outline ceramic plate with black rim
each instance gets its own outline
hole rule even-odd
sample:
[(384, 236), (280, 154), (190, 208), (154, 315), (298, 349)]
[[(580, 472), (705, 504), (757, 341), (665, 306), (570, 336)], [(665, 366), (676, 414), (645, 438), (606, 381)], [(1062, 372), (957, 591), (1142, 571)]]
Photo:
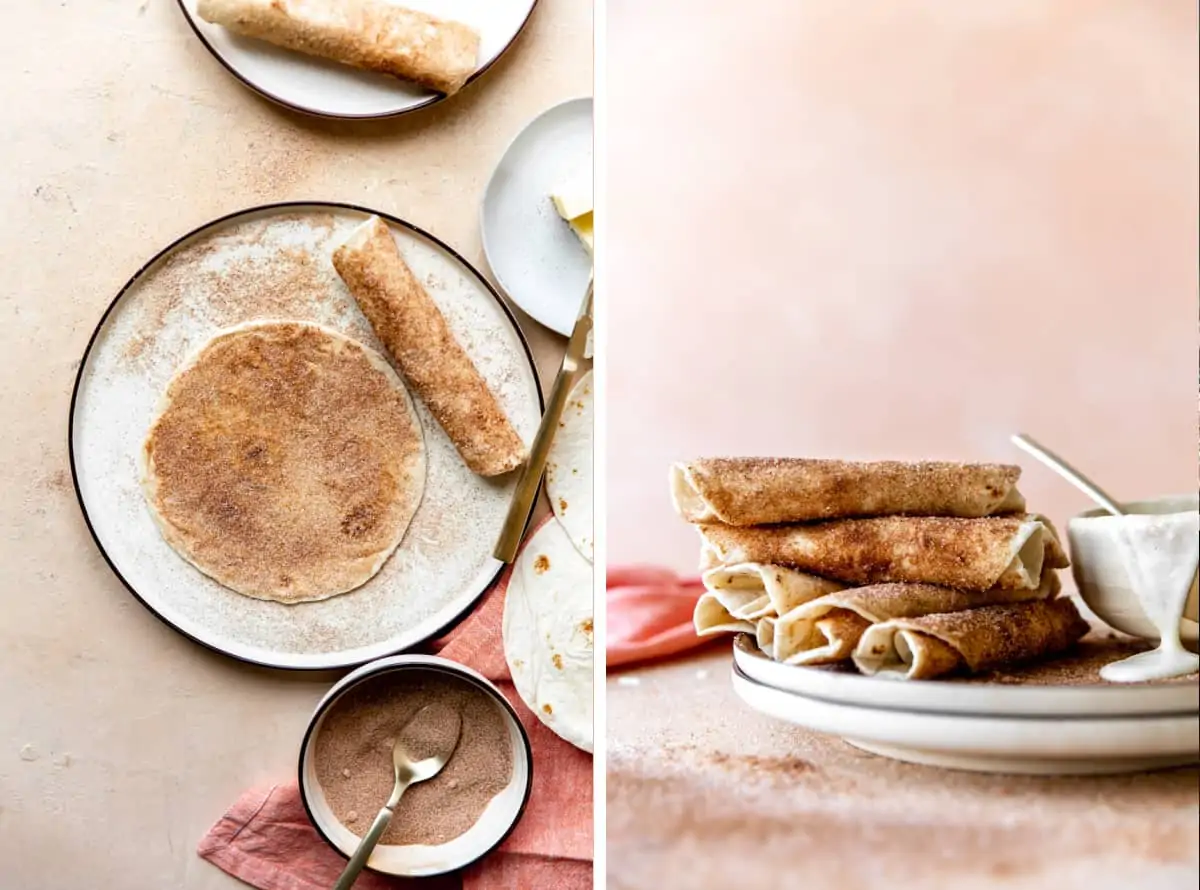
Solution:
[[(70, 407), (70, 457), (77, 494), (93, 537), (114, 572), (138, 599), (169, 625), (206, 646), (243, 660), (281, 668), (320, 669), (350, 666), (403, 650), (436, 635), (467, 611), (498, 578), (502, 565), (490, 555), (506, 514), (516, 474), (489, 480), (472, 474), (421, 401), (414, 399), (426, 443), (427, 473), (423, 498), (403, 541), (375, 576), (358, 589), (320, 601), (290, 605), (249, 598), (220, 585), (184, 560), (162, 537), (142, 492), (139, 453), (166, 387), (183, 362), (220, 330), (261, 319), (315, 322), (382, 352), (367, 321), (331, 265), (332, 251), (371, 210), (342, 204), (299, 203), (253, 208), (208, 223), (165, 248), (132, 277), (104, 313), (83, 357)], [(512, 314), (484, 278), (449, 246), (409, 223), (379, 213), (387, 220), (406, 261), (423, 283), (522, 437), (531, 441), (543, 409), (539, 381), (530, 350)]]
[(550, 195), (593, 171), (593, 98), (584, 97), (567, 100), (544, 111), (524, 126), (505, 151), (490, 178), (481, 207), (481, 236), (488, 264), (507, 296), (538, 322), (564, 336), (570, 336), (592, 272), (592, 256), (556, 211)]
[[(385, 74), (359, 70), (342, 64), (273, 46), (263, 41), (241, 37), (201, 19), (197, 12), (198, 0), (177, 0), (192, 29), (212, 54), (238, 80), (267, 99), (300, 112), (325, 117), (359, 119), (392, 117), (423, 108), (445, 99), (445, 95)], [(530, 17), (537, 0), (390, 0), (398, 5), (468, 25), (480, 34), (478, 66), (468, 83), (478, 78), (512, 45)]]

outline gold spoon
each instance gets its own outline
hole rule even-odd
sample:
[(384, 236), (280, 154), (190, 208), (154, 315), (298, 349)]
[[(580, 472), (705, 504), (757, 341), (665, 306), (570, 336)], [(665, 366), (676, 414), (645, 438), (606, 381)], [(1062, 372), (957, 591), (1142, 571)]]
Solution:
[(334, 886), (334, 890), (349, 890), (366, 864), (379, 840), (391, 821), (396, 807), (405, 791), (410, 785), (431, 779), (441, 771), (455, 751), (461, 734), (461, 717), (458, 711), (443, 703), (433, 703), (420, 709), (404, 727), (393, 746), (394, 787), (390, 796), (361, 842)]
[(518, 480), (493, 556), (504, 563), (512, 563), (515, 559), (545, 472), (550, 450), (572, 387), (584, 359), (588, 332), (592, 329), (592, 311), (594, 296), (594, 279), (590, 279), (588, 287), (550, 395), (527, 459)]

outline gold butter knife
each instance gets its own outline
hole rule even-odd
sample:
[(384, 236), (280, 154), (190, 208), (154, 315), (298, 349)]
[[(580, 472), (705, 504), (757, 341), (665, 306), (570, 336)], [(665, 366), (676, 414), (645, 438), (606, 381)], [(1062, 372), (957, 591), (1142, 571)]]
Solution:
[(539, 490), (551, 446), (565, 408), (569, 394), (584, 357), (588, 335), (592, 328), (593, 279), (590, 279), (585, 297), (575, 324), (541, 421), (519, 479), (493, 556), (505, 563), (511, 563), (515, 558)]

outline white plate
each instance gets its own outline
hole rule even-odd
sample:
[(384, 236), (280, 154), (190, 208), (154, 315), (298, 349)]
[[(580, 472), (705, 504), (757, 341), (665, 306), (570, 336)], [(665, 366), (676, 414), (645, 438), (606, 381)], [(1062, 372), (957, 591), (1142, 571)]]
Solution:
[[(387, 75), (363, 71), (233, 34), (200, 18), (196, 11), (198, 0), (177, 0), (196, 35), (223, 66), (241, 82), (265, 98), (304, 113), (336, 118), (376, 118), (393, 116), (422, 108), (444, 99), (444, 95)], [(396, 0), (401, 5), (469, 25), (480, 33), (479, 67), (470, 80), (476, 79), (509, 48), (529, 18), (538, 0)]]
[(971, 683), (959, 681), (927, 681), (911, 682), (867, 676), (825, 668), (788, 665), (773, 661), (761, 653), (750, 636), (738, 634), (733, 645), (735, 664), (749, 678), (765, 686), (837, 703), (875, 708), (933, 712), (945, 714), (1100, 717), (1105, 716), (1161, 714), (1196, 714), (1200, 709), (1200, 684), (1185, 681), (1142, 685), (1104, 684), (1067, 686)]
[(548, 109), (524, 127), (502, 156), (486, 188), (481, 214), (482, 240), (487, 260), (498, 282), (513, 302), (541, 324), (565, 336), (570, 334), (584, 298), (593, 263), (586, 249), (557, 212), (550, 199), (551, 193), (593, 166), (593, 100), (589, 97), (570, 100)]
[(747, 677), (735, 666), (733, 670), (734, 692), (756, 711), (820, 732), (838, 736), (856, 747), (890, 758), (927, 765), (984, 772), (1042, 774), (1094, 774), (1138, 771), (1200, 762), (1200, 715), (1090, 718), (1068, 717), (984, 717), (859, 707), (810, 698), (762, 685)]
[[(490, 555), (516, 481), (515, 474), (493, 481), (471, 474), (422, 402), (414, 400), (424, 433), (429, 467), (424, 497), (401, 544), (374, 578), (357, 590), (322, 601), (289, 606), (245, 597), (218, 584), (187, 563), (162, 539), (140, 489), (137, 456), (164, 389), (182, 361), (220, 329), (255, 319), (299, 319), (323, 324), (382, 351), (367, 322), (331, 265), (330, 253), (369, 210), (346, 205), (307, 203), (254, 208), (210, 223), (165, 248), (125, 286), (104, 315), (84, 354), (70, 408), (70, 455), (77, 492), (92, 535), (114, 571), (136, 597), (168, 624), (203, 644), (243, 660), (284, 668), (346, 667), (400, 651), (435, 635), (468, 609), (497, 578), (502, 565)], [(534, 363), (516, 322), (483, 278), (445, 244), (399, 220), (388, 218), (402, 251), (525, 440), (531, 441), (541, 414), (541, 398)]]

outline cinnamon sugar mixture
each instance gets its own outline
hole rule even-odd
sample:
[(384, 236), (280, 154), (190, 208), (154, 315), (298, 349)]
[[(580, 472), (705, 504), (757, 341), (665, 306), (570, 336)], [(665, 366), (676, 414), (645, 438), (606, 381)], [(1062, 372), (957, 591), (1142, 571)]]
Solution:
[[(500, 707), (485, 693), (463, 680), (448, 676), (399, 671), (365, 681), (341, 697), (328, 711), (316, 738), (314, 755), (317, 779), (336, 818), (358, 837), (364, 835), (393, 789), (392, 744), (419, 709), (437, 701), (457, 709), (461, 717), (461, 735), (453, 756), (437, 776), (407, 788), (380, 843), (392, 845), (440, 845), (460, 836), (474, 825), (490, 801), (509, 784), (513, 771), (513, 744)], [(438, 725), (425, 727), (436, 734)]]

